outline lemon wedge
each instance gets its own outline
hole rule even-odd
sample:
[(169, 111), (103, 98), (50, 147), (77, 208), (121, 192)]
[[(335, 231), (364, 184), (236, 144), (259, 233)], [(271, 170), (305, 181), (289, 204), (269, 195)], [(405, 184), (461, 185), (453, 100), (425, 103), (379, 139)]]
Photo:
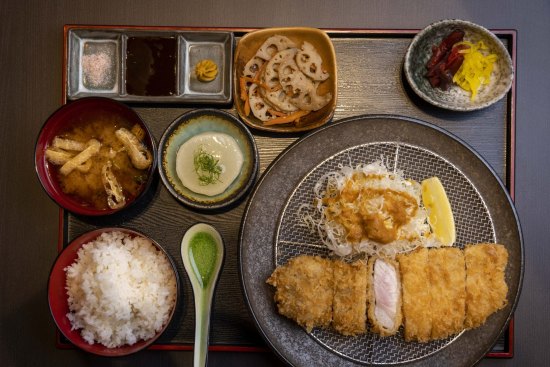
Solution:
[(455, 242), (456, 238), (455, 226), (454, 219), (449, 200), (442, 185), (440, 180), (436, 177), (432, 177), (422, 181), (421, 186), (423, 204), (428, 209), (428, 221), (437, 239), (445, 246), (450, 246)]

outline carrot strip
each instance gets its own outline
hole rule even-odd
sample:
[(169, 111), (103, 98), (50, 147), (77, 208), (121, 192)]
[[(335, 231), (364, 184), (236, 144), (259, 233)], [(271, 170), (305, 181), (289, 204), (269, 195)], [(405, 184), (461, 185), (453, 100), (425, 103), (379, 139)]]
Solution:
[(278, 86), (274, 88), (271, 88), (265, 84), (263, 83), (258, 79), (251, 79), (253, 78), (243, 76), (240, 79), (241, 94), (241, 98), (242, 98), (243, 84), (243, 82), (245, 86), (247, 82), (248, 82), (256, 84), (260, 87), (270, 92), (278, 90), (282, 87)]
[(248, 99), (248, 95), (246, 85), (247, 82), (246, 77), (241, 77), (239, 82), (240, 86), (240, 99), (244, 101)]
[(279, 117), (287, 116), (287, 114), (283, 112), (272, 109), (268, 109), (268, 111), (271, 115)]
[(249, 116), (250, 112), (250, 102), (249, 98), (246, 98), (244, 106), (244, 111), (246, 116)]
[(289, 123), (293, 122), (298, 119), (310, 113), (310, 111), (300, 110), (296, 112), (295, 112), (284, 117), (278, 117), (271, 120), (265, 121), (264, 124), (266, 126)]
[(265, 69), (267, 64), (267, 62), (264, 62), (258, 71), (255, 75), (253, 81), (255, 83), (259, 84), (260, 82), (260, 77)]

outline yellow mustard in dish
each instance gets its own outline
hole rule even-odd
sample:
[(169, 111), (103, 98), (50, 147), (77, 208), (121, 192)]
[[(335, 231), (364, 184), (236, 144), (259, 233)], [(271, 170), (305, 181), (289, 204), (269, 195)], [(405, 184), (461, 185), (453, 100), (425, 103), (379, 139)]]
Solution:
[(203, 82), (208, 82), (213, 81), (216, 77), (218, 73), (218, 69), (216, 63), (208, 58), (203, 60), (199, 61), (195, 67), (195, 73), (198, 79)]

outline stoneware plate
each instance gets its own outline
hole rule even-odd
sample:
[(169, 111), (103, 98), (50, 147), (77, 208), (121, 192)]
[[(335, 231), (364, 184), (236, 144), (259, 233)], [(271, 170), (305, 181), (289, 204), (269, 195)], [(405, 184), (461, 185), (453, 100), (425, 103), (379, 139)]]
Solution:
[[(248, 129), (239, 119), (228, 113), (214, 109), (202, 109), (188, 112), (179, 117), (167, 128), (162, 137), (159, 145), (158, 164), (161, 178), (165, 186), (174, 197), (184, 204), (197, 209), (220, 209), (235, 203), (244, 196), (254, 183), (258, 170), (258, 154), (255, 141)], [(244, 160), (241, 172), (229, 187), (221, 194), (214, 196), (207, 196), (193, 192), (183, 185), (176, 173), (176, 157), (180, 146), (194, 136), (206, 132), (218, 132), (227, 134), (234, 138), (242, 152)]]
[[(290, 27), (288, 28), (267, 28), (248, 33), (239, 40), (236, 48), (233, 74), (234, 80), (234, 104), (241, 119), (249, 126), (256, 129), (268, 131), (289, 133), (310, 130), (326, 124), (333, 117), (337, 99), (337, 74), (336, 57), (334, 47), (328, 35), (319, 29), (302, 27)], [(333, 99), (324, 107), (318, 111), (314, 111), (303, 117), (299, 124), (286, 124), (266, 126), (250, 112), (248, 117), (244, 111), (244, 102), (240, 97), (241, 90), (239, 82), (246, 64), (256, 53), (262, 44), (270, 37), (276, 35), (280, 35), (288, 37), (300, 47), (305, 40), (313, 45), (321, 57), (323, 69), (330, 74), (329, 78), (322, 82), (317, 89), (318, 94), (323, 95), (330, 92)]]
[[(511, 87), (514, 76), (514, 72), (510, 56), (503, 44), (492, 32), (481, 26), (467, 21), (451, 19), (439, 21), (429, 25), (417, 34), (413, 39), (406, 52), (404, 63), (404, 70), (407, 81), (416, 94), (426, 101), (441, 108), (457, 111), (471, 111), (485, 108), (498, 101), (505, 96)], [(471, 100), (471, 94), (454, 84), (446, 91), (432, 87), (425, 76), (427, 72), (426, 65), (432, 54), (432, 47), (438, 45), (449, 33), (458, 28), (462, 29), (465, 33), (464, 40), (475, 43), (481, 40), (487, 46), (489, 51), (497, 55), (498, 59), (495, 63), (489, 84), (482, 86), (474, 100)]]
[[(297, 366), (425, 365), (434, 366), (472, 366), (488, 352), (505, 328), (515, 308), (522, 284), (524, 259), (522, 237), (516, 212), (503, 184), (479, 155), (442, 129), (418, 120), (394, 116), (360, 116), (343, 120), (319, 129), (299, 140), (282, 153), (266, 171), (256, 186), (244, 214), (240, 236), (240, 273), (246, 301), (259, 330), (273, 350), (290, 365)], [(315, 183), (329, 172), (337, 170), (339, 166), (374, 162), (382, 157), (387, 162), (389, 170), (401, 169), (405, 177), (419, 181), (436, 175), (440, 178), (449, 197), (456, 223), (457, 239), (455, 246), (462, 247), (465, 243), (497, 242), (505, 245), (509, 253), (509, 260), (505, 275), (509, 289), (507, 306), (489, 317), (483, 326), (440, 340), (427, 343), (405, 342), (402, 329), (395, 335), (383, 338), (371, 332), (353, 337), (339, 335), (331, 329), (315, 329), (309, 334), (294, 322), (278, 314), (274, 299), (274, 289), (265, 282), (276, 267), (301, 254), (328, 256), (329, 252), (322, 244), (316, 231), (311, 232), (300, 220), (305, 208), (313, 203)]]

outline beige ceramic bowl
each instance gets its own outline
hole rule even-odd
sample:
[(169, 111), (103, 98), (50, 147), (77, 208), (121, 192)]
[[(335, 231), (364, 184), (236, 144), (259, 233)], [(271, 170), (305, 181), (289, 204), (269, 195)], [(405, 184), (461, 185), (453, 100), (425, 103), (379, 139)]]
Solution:
[[(234, 82), (234, 101), (237, 112), (243, 121), (249, 126), (256, 129), (267, 131), (288, 133), (311, 130), (327, 123), (333, 117), (337, 99), (337, 71), (335, 50), (329, 37), (325, 32), (315, 28), (299, 27), (290, 27), (286, 28), (267, 28), (248, 33), (241, 38), (237, 45), (233, 72)], [(313, 111), (301, 119), (300, 124), (287, 124), (266, 126), (251, 113), (247, 117), (244, 111), (244, 101), (240, 99), (240, 90), (239, 79), (242, 75), (245, 64), (253, 57), (265, 40), (274, 35), (284, 35), (300, 46), (305, 41), (312, 44), (320, 55), (323, 61), (323, 69), (329, 73), (330, 77), (319, 85), (317, 92), (322, 95), (328, 92), (332, 93), (332, 100), (324, 107), (317, 111)]]

